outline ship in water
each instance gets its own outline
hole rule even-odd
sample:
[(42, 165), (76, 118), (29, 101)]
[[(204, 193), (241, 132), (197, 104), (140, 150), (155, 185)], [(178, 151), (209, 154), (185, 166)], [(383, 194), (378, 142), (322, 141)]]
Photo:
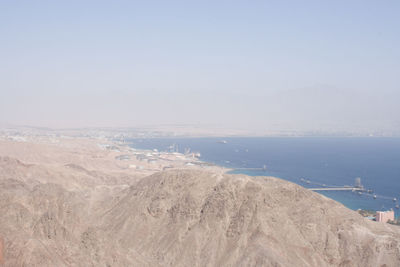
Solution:
[(216, 143), (225, 144), (227, 144), (227, 141), (225, 140), (220, 140)]

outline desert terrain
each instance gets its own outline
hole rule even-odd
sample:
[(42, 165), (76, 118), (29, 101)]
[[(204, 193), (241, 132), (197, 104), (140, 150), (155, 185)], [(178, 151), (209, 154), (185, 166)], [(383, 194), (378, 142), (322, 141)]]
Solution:
[(370, 221), (340, 204), (319, 194), (292, 183), (272, 177), (254, 177), (227, 174), (225, 169), (201, 163), (198, 159), (186, 155), (166, 154), (155, 151), (138, 151), (110, 141), (86, 138), (36, 138), (20, 140), (1, 138), (0, 146), (0, 266), (7, 266), (356, 266), (400, 266), (400, 228), (392, 225)]

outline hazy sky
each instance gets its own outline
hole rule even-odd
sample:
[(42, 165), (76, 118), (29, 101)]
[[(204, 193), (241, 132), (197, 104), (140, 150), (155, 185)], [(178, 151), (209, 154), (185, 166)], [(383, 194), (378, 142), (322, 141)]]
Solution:
[(147, 124), (209, 124), (258, 130), (283, 129), (308, 130), (312, 129), (335, 130), (392, 131), (400, 128), (400, 1), (351, 1), (97, 1), (4, 1), (0, 2), (0, 122), (56, 127), (109, 126), (133, 126)]

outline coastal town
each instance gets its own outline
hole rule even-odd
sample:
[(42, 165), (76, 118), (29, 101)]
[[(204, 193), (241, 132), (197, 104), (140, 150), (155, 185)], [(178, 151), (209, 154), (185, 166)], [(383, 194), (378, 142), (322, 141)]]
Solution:
[(228, 170), (210, 163), (204, 162), (200, 160), (200, 152), (194, 152), (186, 151), (186, 153), (180, 153), (175, 151), (171, 152), (165, 151), (159, 151), (156, 149), (151, 150), (137, 149), (130, 147), (124, 142), (115, 142), (112, 144), (97, 144), (101, 149), (108, 150), (116, 153), (115, 160), (120, 161), (120, 166), (138, 171), (148, 172), (165, 170), (179, 168), (188, 168), (217, 169)]

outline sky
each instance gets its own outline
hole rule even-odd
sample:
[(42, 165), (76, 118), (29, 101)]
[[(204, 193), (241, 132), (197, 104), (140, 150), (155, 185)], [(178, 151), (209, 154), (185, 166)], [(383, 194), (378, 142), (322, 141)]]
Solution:
[(21, 125), (56, 127), (134, 127), (142, 125), (179, 124), (212, 125), (257, 131), (294, 130), (301, 131), (319, 131), (400, 132), (400, 1), (348, 1), (100, 1), (12, 1), (0, 0), (0, 122)]

